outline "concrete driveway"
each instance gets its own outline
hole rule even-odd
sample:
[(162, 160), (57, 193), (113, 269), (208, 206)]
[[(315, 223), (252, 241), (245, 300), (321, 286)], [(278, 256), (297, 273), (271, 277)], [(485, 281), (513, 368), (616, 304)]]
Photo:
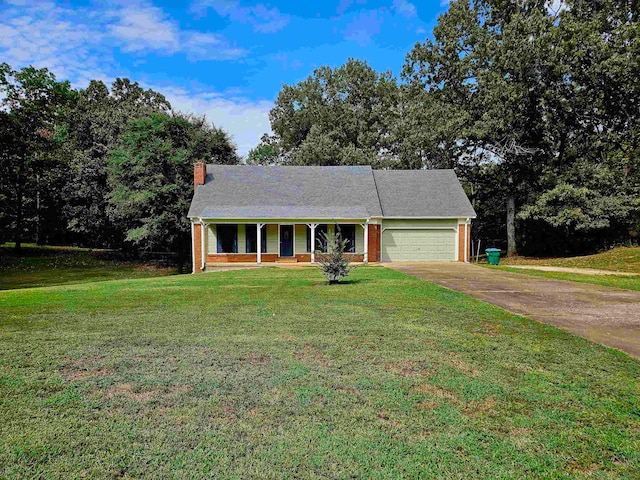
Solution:
[(563, 329), (591, 340), (623, 351), (640, 359), (640, 291), (632, 291), (575, 282), (550, 279), (489, 269), (477, 266), (459, 263), (394, 263), (385, 263), (385, 266), (437, 284), (498, 306), (510, 311)]

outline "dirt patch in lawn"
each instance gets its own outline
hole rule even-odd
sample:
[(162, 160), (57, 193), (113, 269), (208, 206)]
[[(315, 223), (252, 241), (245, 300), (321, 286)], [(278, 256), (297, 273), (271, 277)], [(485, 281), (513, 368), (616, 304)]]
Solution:
[(403, 360), (385, 364), (385, 370), (390, 371), (401, 377), (408, 377), (417, 375), (424, 376), (429, 376), (433, 374), (434, 370), (430, 362), (423, 360)]
[(460, 359), (453, 353), (450, 353), (446, 361), (448, 365), (460, 371), (468, 376), (475, 378), (478, 374), (477, 369)]
[(344, 392), (350, 395), (352, 395), (356, 396), (361, 394), (363, 392), (359, 389), (350, 387), (343, 386), (339, 386), (335, 388), (338, 391)]
[(295, 354), (296, 358), (307, 363), (312, 364), (319, 365), (324, 367), (328, 367), (333, 364), (332, 360), (326, 358), (322, 352), (309, 344), (305, 344), (302, 350), (298, 350)]
[(63, 368), (61, 372), (64, 378), (68, 381), (82, 381), (90, 378), (97, 377), (109, 377), (114, 373), (109, 369), (105, 368), (101, 368), (94, 370), (76, 370)]
[(496, 337), (500, 335), (502, 326), (498, 324), (491, 323), (486, 321), (482, 323), (482, 329), (478, 331), (472, 332), (475, 335), (484, 335), (490, 337)]
[(486, 399), (481, 401), (474, 401), (470, 402), (463, 408), (463, 412), (468, 415), (480, 414), (487, 413), (492, 411), (496, 409), (497, 403), (494, 397), (490, 397)]
[(288, 343), (294, 343), (295, 341), (294, 337), (291, 336), (291, 335), (284, 333), (283, 333), (279, 335), (281, 339)]
[(238, 422), (238, 414), (235, 408), (229, 402), (223, 401), (219, 406), (218, 410), (215, 415), (210, 416), (209, 420), (214, 423), (219, 423), (232, 424)]
[(259, 365), (264, 365), (269, 363), (270, 361), (270, 357), (263, 355), (258, 355), (254, 353), (251, 353), (241, 360), (242, 363), (247, 363), (254, 366)]
[(172, 386), (165, 390), (155, 389), (156, 390), (135, 391), (132, 385), (128, 383), (124, 383), (115, 386), (105, 391), (104, 394), (105, 398), (111, 399), (115, 397), (122, 397), (139, 402), (148, 401), (154, 398), (167, 398), (189, 390), (191, 388), (187, 386)]
[(60, 370), (61, 375), (68, 381), (81, 381), (96, 377), (110, 377), (114, 372), (110, 369), (99, 365), (105, 357), (101, 356), (93, 356), (91, 357), (74, 359), (67, 362)]
[(443, 401), (445, 401), (450, 404), (458, 404), (459, 400), (456, 395), (449, 391), (431, 384), (426, 383), (424, 384), (416, 385), (413, 387), (416, 392), (428, 395), (428, 397), (417, 404), (420, 409), (425, 410), (432, 410), (441, 405)]
[(453, 403), (459, 403), (458, 398), (453, 393), (449, 391), (428, 383), (423, 384), (415, 385), (413, 389), (422, 394), (426, 394), (441, 399), (445, 399), (450, 401)]

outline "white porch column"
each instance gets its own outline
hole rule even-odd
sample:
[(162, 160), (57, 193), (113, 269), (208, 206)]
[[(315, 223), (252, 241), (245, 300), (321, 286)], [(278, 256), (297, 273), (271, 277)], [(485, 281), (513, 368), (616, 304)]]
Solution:
[(315, 231), (317, 224), (313, 223), (314, 224), (308, 224), (311, 230), (311, 263), (315, 263)]
[(364, 225), (364, 257), (363, 259), (365, 264), (369, 263), (368, 262), (368, 237), (369, 225), (368, 220)]
[(195, 248), (195, 224), (192, 220), (191, 225), (191, 238), (192, 260), (192, 274), (196, 274), (196, 269)]
[(257, 250), (257, 263), (261, 263), (261, 234), (261, 229), (264, 224), (257, 223), (257, 247), (256, 245)]
[(204, 270), (206, 266), (206, 256), (207, 254), (205, 242), (206, 238), (206, 229), (208, 228), (208, 224), (207, 224), (202, 221), (201, 222), (201, 241), (202, 263), (201, 268), (204, 272)]

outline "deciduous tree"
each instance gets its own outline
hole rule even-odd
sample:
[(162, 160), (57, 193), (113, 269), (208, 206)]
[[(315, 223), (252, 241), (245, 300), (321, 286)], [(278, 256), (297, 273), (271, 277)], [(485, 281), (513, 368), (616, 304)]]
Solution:
[(270, 115), (272, 129), (278, 140), (278, 147), (289, 163), (300, 165), (342, 165), (365, 164), (384, 165), (391, 159), (391, 132), (398, 114), (397, 109), (399, 91), (395, 80), (390, 73), (378, 73), (365, 62), (351, 59), (339, 68), (322, 67), (317, 69), (308, 78), (293, 86), (285, 85), (279, 94)]
[[(39, 243), (43, 242), (43, 222), (45, 217), (54, 218), (58, 216), (57, 207), (61, 201), (60, 197), (62, 190), (59, 159), (55, 154), (65, 137), (64, 124), (65, 112), (74, 96), (74, 92), (67, 81), (60, 82), (46, 69), (28, 67), (17, 71), (4, 62), (0, 67), (0, 92), (3, 111), (1, 115), (0, 136), (2, 140), (2, 173), (4, 178), (1, 184), (4, 201), (3, 208), (2, 228), (15, 242), (16, 251), (20, 250), (27, 224), (31, 222), (34, 237)], [(45, 216), (47, 209), (56, 210)]]
[(129, 123), (154, 113), (166, 113), (172, 108), (163, 95), (150, 89), (144, 89), (136, 82), (119, 78), (111, 85), (111, 92), (104, 82), (93, 80), (86, 89), (80, 90), (76, 101), (67, 118), (70, 141), (67, 146), (69, 155), (69, 176), (65, 191), (65, 216), (69, 230), (77, 235), (84, 244), (96, 247), (120, 247), (125, 234), (120, 225), (112, 223), (107, 213), (108, 199), (110, 192), (108, 181), (108, 157), (111, 150), (121, 145), (123, 135)]
[(234, 147), (225, 132), (210, 125), (202, 118), (177, 114), (173, 115), (154, 113), (146, 117), (132, 121), (123, 135), (122, 145), (111, 151), (109, 159), (109, 184), (110, 188), (108, 214), (112, 222), (123, 227), (126, 242), (135, 249), (173, 251), (184, 254), (189, 251), (189, 222), (186, 217), (193, 192), (193, 164), (203, 160), (209, 163), (233, 164), (238, 162)]

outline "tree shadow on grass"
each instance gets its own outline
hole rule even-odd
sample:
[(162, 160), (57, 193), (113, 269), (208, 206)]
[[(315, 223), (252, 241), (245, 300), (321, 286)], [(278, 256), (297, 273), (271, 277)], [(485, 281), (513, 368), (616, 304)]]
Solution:
[(357, 284), (364, 283), (369, 283), (372, 281), (369, 279), (342, 279), (337, 285)]
[(369, 283), (372, 281), (369, 279), (343, 279), (338, 283), (330, 284), (326, 281), (318, 282), (314, 282), (312, 286), (319, 286), (336, 287), (348, 285), (352, 285), (364, 283)]

